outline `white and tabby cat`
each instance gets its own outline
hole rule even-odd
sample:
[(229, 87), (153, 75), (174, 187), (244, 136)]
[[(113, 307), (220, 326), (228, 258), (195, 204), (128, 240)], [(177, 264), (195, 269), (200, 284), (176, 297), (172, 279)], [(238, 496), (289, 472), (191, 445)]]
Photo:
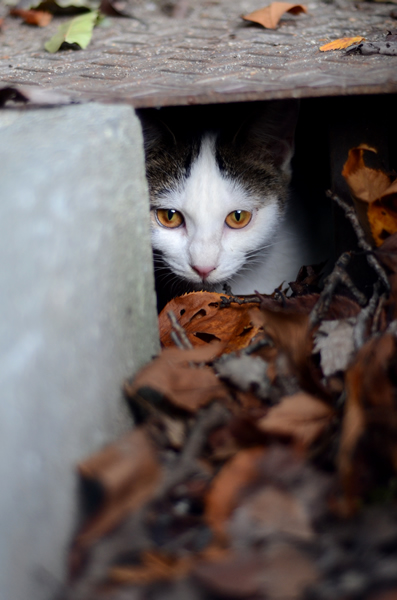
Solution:
[(290, 164), (294, 146), (294, 133), (298, 110), (297, 101), (279, 101), (199, 107), (192, 107), (142, 111), (141, 115), (145, 141), (146, 161), (151, 205), (151, 234), (158, 272), (168, 272), (170, 282), (175, 279), (186, 282), (183, 291), (206, 289), (221, 291), (224, 283), (229, 284), (234, 294), (249, 294), (257, 290), (263, 293), (271, 293), (284, 281), (294, 281), (300, 267), (311, 259), (299, 208), (289, 201)]

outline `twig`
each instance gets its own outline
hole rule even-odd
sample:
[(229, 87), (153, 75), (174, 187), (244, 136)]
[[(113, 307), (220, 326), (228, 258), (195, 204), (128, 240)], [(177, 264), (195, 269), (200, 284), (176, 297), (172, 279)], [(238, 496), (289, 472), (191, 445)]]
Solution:
[(221, 296), (220, 300), (221, 300), (220, 308), (228, 307), (231, 303), (236, 303), (239, 305), (254, 303), (260, 304), (261, 302), (260, 298), (256, 295), (244, 296), (240, 297), (231, 295), (233, 296)]
[(182, 453), (173, 468), (169, 471), (164, 482), (154, 500), (155, 502), (167, 495), (174, 487), (185, 480), (191, 475), (197, 472), (198, 467), (196, 461), (199, 457), (208, 439), (208, 434), (215, 428), (225, 424), (230, 420), (231, 414), (224, 406), (218, 403), (214, 403), (207, 409), (202, 410), (198, 415), (193, 427), (183, 449)]
[(379, 326), (379, 322), (382, 310), (386, 300), (386, 296), (384, 293), (380, 298), (375, 312), (371, 328), (371, 336), (378, 332)]
[(356, 213), (353, 207), (348, 204), (337, 195), (328, 190), (325, 195), (336, 202), (340, 208), (344, 211), (345, 215), (349, 220), (357, 237), (359, 247), (366, 252), (366, 257), (369, 265), (373, 268), (385, 287), (387, 291), (390, 291), (390, 286), (387, 275), (385, 271), (373, 253), (373, 249), (370, 244), (366, 241), (364, 232), (360, 224)]
[(367, 324), (369, 319), (374, 316), (377, 308), (379, 297), (379, 292), (380, 282), (378, 281), (374, 286), (373, 294), (367, 306), (361, 310), (358, 316), (357, 315), (357, 320), (353, 330), (353, 338), (355, 349), (356, 351), (360, 349), (363, 345), (365, 341), (365, 332)]
[(168, 311), (167, 315), (170, 320), (173, 330), (171, 333), (171, 337), (177, 347), (181, 349), (189, 350), (193, 348), (193, 346), (189, 340), (186, 333), (184, 329), (179, 323), (173, 311)]
[(356, 299), (361, 306), (365, 306), (367, 303), (367, 298), (355, 285), (347, 273), (346, 268), (350, 261), (351, 257), (351, 252), (345, 252), (339, 257), (331, 274), (326, 278), (324, 288), (316, 304), (312, 310), (310, 316), (310, 326), (314, 328), (327, 312), (330, 306), (335, 289), (340, 283), (344, 284)]

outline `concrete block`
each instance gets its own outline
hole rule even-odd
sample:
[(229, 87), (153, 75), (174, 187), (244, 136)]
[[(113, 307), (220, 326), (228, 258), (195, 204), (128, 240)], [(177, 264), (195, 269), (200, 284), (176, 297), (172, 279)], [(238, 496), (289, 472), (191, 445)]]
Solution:
[(131, 107), (87, 104), (40, 110), (3, 110), (0, 114), (0, 455), (0, 598), (6, 600), (46, 600), (52, 598), (65, 574), (67, 550), (76, 519), (76, 479), (74, 468), (76, 461), (99, 448), (131, 425), (120, 392), (123, 379), (132, 374), (158, 351), (157, 324), (149, 231), (148, 193), (144, 172), (144, 157), (140, 125)]

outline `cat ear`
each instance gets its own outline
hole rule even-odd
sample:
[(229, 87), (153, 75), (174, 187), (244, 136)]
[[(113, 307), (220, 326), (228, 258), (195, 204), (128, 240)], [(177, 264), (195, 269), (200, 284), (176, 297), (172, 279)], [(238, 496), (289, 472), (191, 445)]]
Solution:
[(155, 147), (159, 147), (161, 143), (171, 146), (175, 143), (175, 137), (170, 128), (162, 119), (161, 111), (154, 109), (147, 109), (143, 110), (138, 110), (137, 114), (140, 119), (141, 123), (144, 141), (144, 145), (146, 153)]
[(294, 151), (294, 137), (299, 109), (299, 100), (281, 100), (279, 101), (260, 102), (253, 104), (253, 112), (248, 121), (242, 127), (242, 132), (245, 143), (249, 148), (251, 152), (255, 153), (258, 157), (262, 156), (264, 160), (271, 160), (275, 166), (290, 175), (290, 164)]

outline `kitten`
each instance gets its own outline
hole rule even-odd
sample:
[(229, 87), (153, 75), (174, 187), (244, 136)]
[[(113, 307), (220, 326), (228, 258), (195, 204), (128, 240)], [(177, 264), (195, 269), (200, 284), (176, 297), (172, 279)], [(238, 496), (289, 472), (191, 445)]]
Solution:
[(298, 112), (298, 101), (291, 100), (197, 107), (183, 107), (140, 111), (145, 141), (146, 165), (151, 207), (151, 234), (158, 276), (165, 272), (169, 288), (175, 281), (186, 284), (173, 293), (203, 289), (220, 291), (226, 282), (234, 294), (270, 293), (284, 281), (294, 281), (301, 265), (310, 263), (310, 249), (306, 241), (299, 207), (289, 201), (290, 165), (294, 147), (294, 133)]

